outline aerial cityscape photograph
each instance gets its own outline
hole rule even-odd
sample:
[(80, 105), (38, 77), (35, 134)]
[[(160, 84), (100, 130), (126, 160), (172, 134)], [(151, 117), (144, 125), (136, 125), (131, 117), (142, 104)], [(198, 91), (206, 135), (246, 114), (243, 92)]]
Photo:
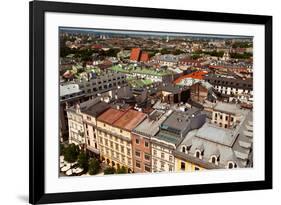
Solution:
[(101, 29), (59, 27), (59, 133), (59, 176), (101, 176), (111, 174), (175, 172), (187, 172), (223, 169), (228, 170), (246, 168), (253, 168), (253, 71), (253, 38), (249, 36), (157, 32)]

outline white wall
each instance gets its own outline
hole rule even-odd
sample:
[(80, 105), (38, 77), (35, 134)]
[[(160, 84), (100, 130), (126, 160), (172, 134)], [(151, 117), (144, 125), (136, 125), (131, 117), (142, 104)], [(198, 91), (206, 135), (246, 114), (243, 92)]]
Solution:
[[(0, 204), (26, 204), (28, 199), (28, 93), (28, 6), (28, 0), (1, 1), (1, 29), (0, 33), (1, 45), (0, 51), (1, 95), (0, 105), (1, 111), (1, 147), (0, 184), (1, 191)], [(274, 190), (244, 192), (195, 195), (171, 197), (119, 200), (112, 201), (92, 202), (91, 204), (123, 204), (172, 204), (176, 203), (181, 204), (230, 204), (252, 204), (256, 203), (267, 204), (276, 202), (279, 190), (280, 192), (280, 169), (278, 161), (280, 162), (280, 134), (280, 127), (278, 123), (280, 112), (280, 92), (277, 92), (279, 86), (278, 79), (281, 75), (281, 65), (278, 60), (281, 52), (280, 47), (281, 43), (280, 41), (281, 29), (280, 31), (281, 19), (280, 7), (277, 0), (257, 1), (234, 0), (230, 2), (215, 0), (211, 1), (207, 0), (188, 1), (178, 0), (167, 1), (159, 0), (150, 1), (134, 0), (81, 0), (80, 2), (103, 4), (135, 6), (193, 10), (260, 14), (273, 15), (274, 17), (274, 82), (274, 137)], [(71, 0), (74, 2), (79, 2), (79, 0)], [(8, 90), (6, 85), (10, 85)], [(81, 204), (88, 204), (90, 203), (78, 203)]]

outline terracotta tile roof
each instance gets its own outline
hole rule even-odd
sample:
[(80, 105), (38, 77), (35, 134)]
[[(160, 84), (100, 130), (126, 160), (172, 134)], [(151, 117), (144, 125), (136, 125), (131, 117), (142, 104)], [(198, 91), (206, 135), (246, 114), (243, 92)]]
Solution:
[(188, 78), (190, 78), (202, 80), (204, 76), (205, 75), (209, 72), (206, 71), (196, 71), (198, 72), (194, 72), (180, 77), (173, 82), (176, 84), (180, 83), (183, 79)]
[(97, 120), (110, 124), (112, 124), (117, 120), (123, 115), (124, 115), (125, 111), (112, 108), (109, 109), (98, 117)]
[(130, 109), (129, 111), (128, 111), (116, 121), (115, 121), (114, 125), (122, 129), (124, 129), (130, 131), (135, 128), (138, 124), (144, 120), (146, 116), (147, 115), (141, 112)]
[(141, 50), (140, 48), (133, 48), (131, 51), (130, 60), (132, 60), (139, 61)]
[(142, 52), (141, 54), (140, 61), (147, 62), (149, 60), (149, 56), (147, 52)]

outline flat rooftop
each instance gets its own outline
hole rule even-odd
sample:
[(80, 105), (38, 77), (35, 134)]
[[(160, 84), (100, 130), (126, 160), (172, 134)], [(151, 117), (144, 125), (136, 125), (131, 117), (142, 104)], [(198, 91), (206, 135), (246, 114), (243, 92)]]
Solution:
[(234, 114), (238, 114), (243, 113), (243, 110), (236, 104), (234, 104), (228, 103), (219, 102), (215, 105), (214, 110), (222, 112)]
[(83, 107), (83, 102), (80, 106), (81, 108), (81, 112), (82, 112), (91, 116), (97, 117), (100, 114), (106, 110), (110, 107), (110, 105), (102, 101), (98, 102), (92, 105)]
[(163, 121), (165, 121), (168, 116), (173, 112), (170, 110), (166, 112), (165, 111), (155, 110), (142, 122), (133, 130), (137, 133), (142, 134), (146, 136), (155, 136), (159, 131), (159, 127)]
[(79, 90), (79, 85), (77, 84), (68, 84), (66, 85), (60, 85), (60, 96), (63, 97), (61, 96), (69, 95), (81, 92), (80, 88)]
[(162, 127), (165, 128), (170, 128), (175, 129), (181, 131), (181, 132), (185, 130), (190, 122), (190, 119), (197, 114), (200, 110), (196, 108), (191, 108), (184, 112), (176, 111), (175, 111), (162, 123)]

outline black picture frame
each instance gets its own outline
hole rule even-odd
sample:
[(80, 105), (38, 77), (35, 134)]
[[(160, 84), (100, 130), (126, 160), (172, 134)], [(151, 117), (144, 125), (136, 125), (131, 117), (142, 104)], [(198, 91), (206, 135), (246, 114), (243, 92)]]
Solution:
[[(30, 87), (30, 114), (30, 137), (29, 150), (30, 154), (29, 177), (29, 203), (34, 204), (99, 200), (162, 196), (222, 192), (251, 190), (272, 189), (272, 16), (237, 14), (208, 12), (145, 8), (118, 6), (112, 6), (85, 4), (38, 1), (34, 1), (29, 3), (30, 21), (30, 40)], [(257, 24), (265, 26), (265, 111), (265, 176), (265, 180), (261, 181), (237, 182), (233, 183), (206, 184), (145, 188), (126, 189), (101, 191), (93, 191), (65, 193), (46, 193), (44, 187), (45, 187), (44, 142), (44, 135), (45, 99), (44, 90), (45, 86), (44, 73), (44, 35), (45, 29), (44, 16), (45, 12), (53, 12), (85, 14), (95, 14), (117, 16), (148, 17), (153, 18), (171, 19), (194, 20), (216, 22), (238, 23)]]

